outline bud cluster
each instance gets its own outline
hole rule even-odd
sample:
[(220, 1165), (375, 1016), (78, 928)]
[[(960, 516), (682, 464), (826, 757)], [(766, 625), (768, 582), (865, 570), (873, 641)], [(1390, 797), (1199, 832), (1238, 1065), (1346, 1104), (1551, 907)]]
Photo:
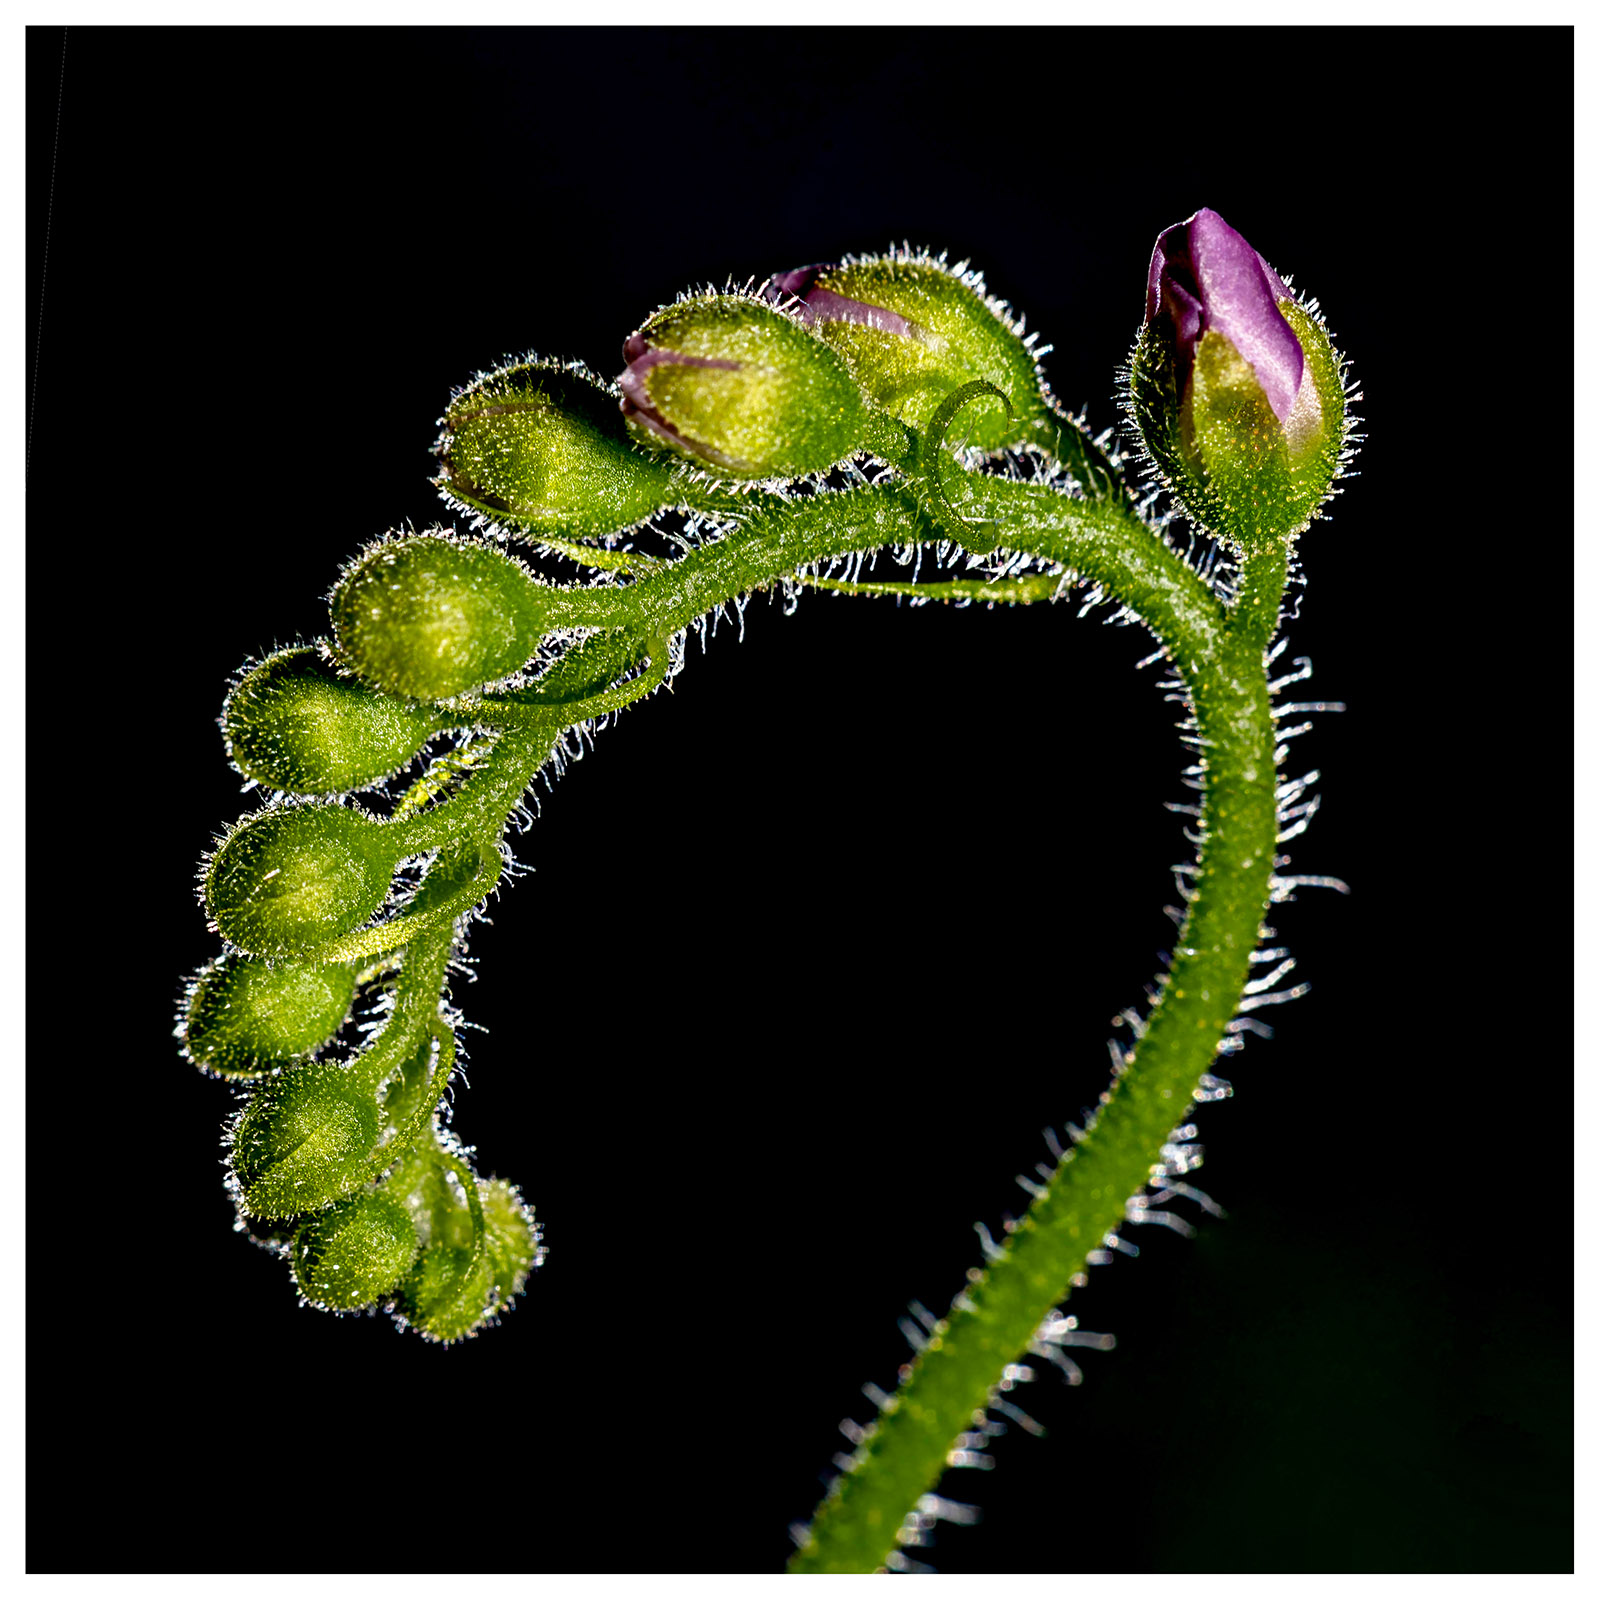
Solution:
[(454, 397), (441, 421), (443, 430), (434, 448), (443, 470), (436, 482), (448, 500), (492, 522), (569, 537), (605, 536), (640, 523), (676, 501), (670, 462), (634, 448), (615, 396), (580, 365), (527, 360), (483, 375)]
[[(229, 693), (221, 720), (230, 760), (270, 801), (222, 837), (202, 872), (204, 908), (226, 948), (188, 984), (178, 1030), (189, 1059), (208, 1074), (249, 1084), (253, 1094), (230, 1128), (229, 1182), (242, 1216), (286, 1256), (305, 1299), (338, 1312), (386, 1304), (406, 1323), (441, 1341), (470, 1336), (516, 1293), (543, 1253), (532, 1215), (510, 1184), (481, 1179), (439, 1116), (455, 1062), (455, 1017), (444, 996), (467, 921), (502, 878), (505, 826), (566, 732), (627, 705), (664, 682), (683, 629), (725, 604), (836, 559), (943, 530), (942, 438), (958, 413), (969, 444), (988, 454), (1028, 446), (1049, 468), (1034, 482), (985, 478), (986, 519), (959, 542), (969, 554), (1007, 547), (1053, 599), (1074, 573), (1114, 590), (1129, 608), (1172, 603), (1197, 659), (1219, 597), (1138, 518), (1108, 457), (1054, 406), (1033, 339), (972, 272), (907, 250), (778, 272), (756, 290), (690, 294), (660, 308), (623, 341), (623, 372), (609, 385), (578, 364), (526, 359), (481, 375), (450, 399), (435, 446), (441, 495), (479, 523), (584, 560), (603, 579), (564, 587), (544, 580), (493, 542), (441, 529), (378, 538), (342, 572), (330, 595), (330, 638), (279, 650), (247, 668)], [(1315, 312), (1216, 213), (1203, 210), (1156, 241), (1128, 401), (1149, 456), (1189, 514), (1240, 552), (1281, 551), (1327, 499), (1348, 439), (1341, 365)], [(725, 534), (675, 564), (607, 546), (669, 512), (686, 512)], [(444, 733), (465, 742), (433, 758), (386, 815), (351, 800), (399, 777)], [(1003, 572), (979, 597), (1023, 598)], [(891, 464), (892, 474), (854, 472), (862, 455)], [(845, 491), (823, 480), (837, 469), (858, 480)], [(338, 1046), (355, 1031), (365, 1037), (347, 1059)], [(926, 596), (916, 583), (878, 586)]]
[(693, 293), (659, 309), (623, 342), (623, 369), (614, 385), (603, 384), (579, 364), (527, 359), (482, 375), (451, 399), (435, 449), (442, 470), (436, 482), (447, 500), (485, 522), (540, 541), (605, 538), (636, 528), (660, 511), (695, 501), (697, 484), (747, 487), (821, 475), (864, 453), (901, 463), (911, 446), (907, 429), (923, 431), (950, 392), (979, 380), (993, 384), (1011, 403), (976, 405), (962, 422), (965, 441), (987, 452), (1027, 441), (1052, 451), (1078, 431), (1055, 407), (1039, 369), (1035, 341), (985, 289), (977, 273), (905, 250), (776, 273), (758, 290)]
[[(500, 847), (449, 820), (462, 798), (451, 778), (477, 767), (453, 751), (435, 761), (386, 819), (342, 802), (345, 791), (374, 787), (418, 756), (431, 735), (469, 721), (436, 701), (520, 664), (531, 644), (505, 645), (519, 626), (539, 637), (539, 585), (495, 550), (427, 536), (381, 542), (347, 575), (334, 604), (345, 655), (367, 665), (368, 682), (336, 669), (334, 644), (281, 650), (248, 670), (229, 695), (222, 720), (231, 755), (242, 774), (286, 793), (229, 831), (205, 867), (202, 898), (227, 948), (188, 985), (177, 1029), (189, 1058), (203, 1070), (254, 1089), (229, 1131), (229, 1185), (243, 1220), (286, 1256), (305, 1299), (336, 1312), (387, 1303), (403, 1322), (436, 1341), (465, 1338), (495, 1318), (543, 1255), (533, 1216), (510, 1185), (480, 1179), (436, 1117), (454, 1065), (454, 1034), (438, 997), (463, 919), (493, 886), (502, 868)], [(441, 844), (416, 887), (397, 898), (397, 872), (428, 838)], [(365, 1012), (367, 1040), (349, 1059), (332, 1054), (354, 1015)], [(421, 625), (398, 635), (371, 628), (386, 610)], [(435, 703), (375, 687), (370, 678), (432, 690)]]
[[(454, 1062), (454, 1037), (423, 992), (436, 994), (456, 939), (455, 918), (482, 898), (492, 880), (475, 849), (445, 851), (401, 916), (424, 928), (431, 913), (443, 932), (412, 937), (399, 970), (337, 958), (339, 937), (365, 921), (389, 895), (392, 874), (409, 847), (404, 829), (337, 805), (280, 802), (234, 829), (212, 859), (205, 880), (205, 902), (229, 949), (190, 984), (178, 1029), (190, 1060), (217, 1076), (253, 1082), (254, 1094), (230, 1128), (230, 1186), (241, 1212), (287, 1255), (304, 1297), (330, 1310), (350, 1310), (385, 1302), (427, 1337), (448, 1341), (470, 1335), (516, 1294), (543, 1252), (531, 1214), (508, 1184), (482, 1182), (434, 1120)], [(382, 1024), (353, 1059), (323, 1058), (345, 1028), (365, 987)]]

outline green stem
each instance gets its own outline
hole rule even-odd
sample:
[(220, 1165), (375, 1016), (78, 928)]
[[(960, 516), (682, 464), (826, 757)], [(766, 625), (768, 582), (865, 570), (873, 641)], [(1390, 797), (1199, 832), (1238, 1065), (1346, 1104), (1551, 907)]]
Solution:
[(377, 1180), (414, 1146), (421, 1133), (429, 1126), (448, 1087), (454, 1066), (456, 1049), (453, 1029), (436, 1017), (430, 1029), (438, 1044), (438, 1054), (431, 1080), (426, 1084), (418, 1105), (403, 1126), (397, 1129), (395, 1137), (379, 1151), (371, 1170), (371, 1179)]
[[(410, 1055), (438, 1022), (439, 998), (454, 942), (454, 922), (414, 932), (393, 982), (392, 1009), (374, 1038), (347, 1071), (358, 1072), (374, 1089)], [(445, 874), (453, 863), (443, 857), (429, 873)]]
[(664, 681), (671, 662), (668, 641), (660, 637), (649, 640), (642, 653), (648, 656), (648, 667), (638, 677), (577, 700), (551, 700), (535, 690), (516, 691), (502, 695), (485, 695), (473, 710), (487, 727), (562, 730), (576, 723), (606, 715), (649, 695)]
[(469, 1281), (481, 1262), (487, 1248), (487, 1228), (476, 1176), (469, 1165), (451, 1152), (438, 1148), (435, 1153), (439, 1164), (455, 1173), (462, 1186), (473, 1229), (473, 1244), (467, 1261), (455, 1276), (456, 1292)]
[(1123, 479), (1106, 454), (1085, 431), (1059, 411), (1053, 410), (1048, 417), (1035, 425), (1034, 430), (1042, 447), (1069, 470), (1082, 486), (1087, 496), (1093, 499), (1108, 499), (1131, 511), (1131, 502)]
[(538, 531), (529, 533), (529, 538), (550, 549), (554, 550), (587, 567), (598, 570), (628, 573), (658, 571), (668, 563), (640, 552), (614, 551), (577, 540), (563, 538), (550, 532)]
[(1026, 604), (1053, 600), (1061, 593), (1062, 579), (1055, 574), (1032, 574), (1024, 577), (996, 580), (944, 580), (931, 582), (877, 581), (855, 582), (816, 578), (802, 579), (805, 587), (842, 594), (908, 597), (947, 602), (971, 601), (981, 603)]
[[(1288, 558), (1281, 548), (1245, 562), (1238, 603), (1223, 621), (1210, 605), (1196, 606), (1186, 583), (1170, 584), (1165, 564), (1124, 550), (1125, 569), (1152, 579), (1135, 594), (1111, 579), (1115, 561), (1102, 561), (1094, 577), (1149, 624), (1177, 663), (1192, 698), (1204, 782), (1200, 856), (1175, 958), (1139, 1042), (1112, 1084), (1091, 1129), (1063, 1159), (995, 1258), (958, 1297), (818, 1509), (791, 1572), (880, 1571), (895, 1551), (902, 1519), (943, 1474), (954, 1440), (989, 1403), (1003, 1367), (1024, 1357), (1048, 1311), (1065, 1299), (1091, 1253), (1125, 1219), (1127, 1202), (1144, 1188), (1173, 1127), (1182, 1121), (1240, 1000), (1269, 894), (1276, 837), (1274, 729), (1263, 651), (1276, 628)], [(1032, 528), (1023, 547), (1066, 560), (1071, 535), (1059, 546), (1043, 528)], [(996, 483), (974, 491), (998, 509), (1020, 486)], [(1013, 545), (1021, 531), (1008, 524), (1003, 542)]]
[(396, 858), (446, 846), (467, 836), (496, 840), (504, 826), (506, 816), (516, 805), (551, 752), (560, 730), (546, 725), (503, 735), (483, 762), (450, 799), (402, 822), (387, 824), (394, 829)]
[[(561, 623), (571, 627), (632, 631), (667, 637), (739, 596), (768, 586), (820, 561), (896, 543), (947, 537), (927, 518), (911, 488), (900, 484), (856, 488), (790, 500), (751, 495), (745, 520), (728, 535), (673, 562), (667, 570), (626, 587), (604, 586), (562, 591)], [(1048, 487), (964, 473), (946, 462), (946, 478), (963, 486), (959, 508), (999, 526), (1001, 547), (1036, 553), (1103, 587), (1145, 619), (1157, 633), (1191, 651), (1206, 646), (1222, 624), (1222, 610), (1199, 576), (1121, 503), (1070, 498)]]
[(498, 881), (504, 863), (493, 840), (485, 836), (475, 858), (435, 866), (423, 888), (404, 911), (372, 927), (353, 932), (317, 949), (316, 959), (320, 962), (368, 961), (401, 949), (430, 931), (453, 928), (457, 920), (486, 898)]

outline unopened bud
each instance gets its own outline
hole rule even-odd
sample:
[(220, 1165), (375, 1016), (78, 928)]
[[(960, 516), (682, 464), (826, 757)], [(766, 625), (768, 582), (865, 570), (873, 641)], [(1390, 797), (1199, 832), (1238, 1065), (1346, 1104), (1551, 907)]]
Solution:
[(287, 1063), (329, 1042), (338, 1032), (351, 1009), (356, 973), (347, 965), (280, 962), (273, 964), (229, 953), (216, 960), (197, 977), (188, 996), (182, 1027), (183, 1042), (191, 1060), (205, 1069), (229, 1077), (250, 1077)]
[(1344, 393), (1340, 365), (1321, 322), (1298, 303), (1274, 269), (1215, 212), (1203, 209), (1158, 237), (1148, 275), (1145, 318), (1130, 366), (1130, 405), (1150, 456), (1192, 519), (1238, 548), (1247, 552), (1290, 538), (1306, 526), (1326, 498), (1344, 448)]
[(243, 775), (272, 789), (307, 795), (337, 794), (366, 787), (406, 767), (438, 727), (437, 716), (427, 708), (378, 693), (353, 678), (341, 676), (314, 647), (298, 646), (273, 654), (251, 669), (229, 696), (221, 719), (230, 757)]
[(271, 958), (304, 954), (360, 926), (384, 903), (396, 861), (382, 824), (353, 810), (323, 805), (276, 806), (248, 818), (228, 836), (211, 861), (205, 880), (205, 904), (222, 937), (249, 955)]
[(1052, 440), (1061, 423), (1052, 419), (1030, 338), (1023, 335), (999, 302), (990, 300), (976, 274), (960, 274), (928, 256), (897, 255), (847, 260), (837, 265), (815, 265), (775, 275), (766, 286), (767, 297), (784, 306), (840, 355), (876, 405), (922, 431), (949, 393), (978, 379), (994, 384), (1012, 401), (1014, 421), (998, 402), (972, 406), (962, 415), (961, 432), (970, 444), (988, 450), (1025, 439)]
[(377, 689), (425, 700), (445, 700), (517, 672), (535, 653), (551, 622), (554, 593), (506, 555), (491, 547), (430, 533), (376, 544), (346, 573), (331, 598), (331, 615), (340, 658), (363, 680)]
[(245, 1214), (261, 1218), (283, 1218), (319, 1209), (357, 1189), (370, 1176), (384, 1118), (365, 1067), (367, 1057), (355, 1063), (317, 1062), (289, 1069), (283, 1075), (265, 1080), (239, 1118), (233, 1132), (232, 1167)]
[(789, 478), (826, 470), (861, 449), (869, 427), (865, 400), (841, 358), (796, 322), (762, 302), (737, 295), (710, 295), (679, 302), (657, 313), (624, 343), (623, 412), (639, 437), (691, 455), (716, 476), (737, 479)]
[(504, 524), (564, 536), (603, 536), (634, 526), (675, 501), (670, 463), (657, 454), (642, 452), (631, 442), (614, 394), (582, 370), (531, 361), (484, 375), (451, 401), (435, 451), (444, 469), (436, 484), (454, 501)]
[(410, 1267), (419, 1249), (416, 1230), (404, 1203), (380, 1187), (341, 1201), (301, 1225), (291, 1257), (296, 1284), (308, 1300), (326, 1309), (351, 1310), (375, 1304), (392, 1292)]

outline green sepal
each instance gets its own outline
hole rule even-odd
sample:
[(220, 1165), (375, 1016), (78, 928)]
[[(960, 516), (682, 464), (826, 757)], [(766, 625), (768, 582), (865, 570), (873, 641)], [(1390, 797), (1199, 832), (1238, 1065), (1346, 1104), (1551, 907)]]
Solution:
[(441, 532), (383, 541), (369, 548), (341, 579), (331, 598), (331, 613), (339, 656), (360, 678), (377, 689), (425, 700), (445, 700), (511, 675), (525, 665), (554, 621), (555, 594), (516, 562), (488, 545), (464, 542)]
[[(657, 352), (732, 364), (726, 367), (679, 364), (665, 359), (647, 368), (639, 379), (652, 411), (677, 437), (667, 439), (632, 417), (636, 438), (653, 447), (685, 451), (714, 476), (738, 480), (787, 479), (827, 470), (863, 448), (869, 428), (866, 400), (841, 358), (792, 319), (763, 302), (741, 295), (707, 295), (676, 302), (649, 319), (637, 334)], [(632, 393), (625, 374), (623, 392)]]
[(1315, 395), (1314, 408), (1309, 393), (1303, 395), (1303, 403), (1290, 418), (1286, 429), (1291, 466), (1304, 495), (1315, 489), (1316, 497), (1307, 513), (1308, 521), (1316, 516), (1329, 497), (1331, 486), (1343, 470), (1351, 422), (1347, 415), (1345, 364), (1333, 346), (1321, 317), (1291, 298), (1279, 301), (1279, 309), (1300, 342)]
[[(503, 867), (503, 856), (495, 844), (479, 837), (457, 840), (436, 856), (423, 882), (405, 904), (403, 915), (418, 919), (447, 907), (454, 901), (459, 905), (461, 895), (491, 872), (490, 887)], [(490, 888), (484, 887), (472, 898), (476, 901), (486, 898)]]
[(1288, 421), (1280, 423), (1252, 368), (1227, 337), (1212, 328), (1200, 337), (1185, 391), (1178, 390), (1181, 368), (1166, 324), (1149, 322), (1142, 328), (1129, 368), (1131, 408), (1149, 455), (1189, 518), (1245, 555), (1294, 539), (1317, 514), (1338, 474), (1345, 442), (1345, 401), (1340, 362), (1321, 323), (1287, 297), (1277, 307), (1300, 341), (1307, 371)]
[(888, 313), (910, 324), (908, 332), (819, 312), (810, 326), (841, 355), (876, 404), (920, 431), (925, 429), (947, 394), (979, 379), (995, 386), (1011, 400), (1014, 416), (998, 404), (975, 406), (962, 420), (962, 437), (970, 444), (987, 451), (1028, 439), (1048, 445), (1063, 424), (1052, 412), (1030, 339), (1012, 322), (1003, 303), (991, 300), (976, 274), (956, 272), (933, 258), (897, 255), (851, 259), (818, 274), (816, 288)]
[(242, 1210), (250, 1217), (284, 1218), (318, 1210), (354, 1191), (371, 1178), (383, 1116), (370, 1082), (357, 1064), (317, 1062), (296, 1067), (263, 1082), (233, 1128), (231, 1165)]
[(494, 1267), (486, 1251), (475, 1255), (470, 1243), (464, 1246), (433, 1242), (424, 1250), (402, 1288), (400, 1308), (407, 1321), (429, 1340), (446, 1343), (471, 1336), (489, 1320)]
[(541, 1236), (531, 1208), (523, 1200), (519, 1191), (506, 1180), (495, 1179), (482, 1184), (482, 1202), (487, 1232), (487, 1247), (497, 1306), (503, 1306), (522, 1291), (530, 1272), (543, 1261)]
[(204, 889), (207, 910), (222, 936), (245, 953), (269, 958), (307, 954), (363, 924), (384, 903), (394, 867), (393, 842), (385, 837), (383, 825), (355, 811), (332, 805), (281, 805), (249, 817), (229, 835), (210, 862)]
[(450, 402), (435, 449), (444, 470), (435, 483), (450, 500), (506, 526), (559, 536), (602, 537), (630, 528), (677, 501), (672, 464), (658, 454), (642, 452), (632, 443), (619, 407), (619, 394), (577, 367), (529, 360), (481, 376)]
[(228, 952), (202, 970), (191, 987), (180, 1034), (191, 1061), (222, 1076), (241, 1078), (258, 1075), (318, 1049), (335, 1037), (349, 1013), (357, 983), (354, 968), (340, 964), (270, 963)]
[(429, 763), (428, 767), (404, 792), (391, 813), (391, 823), (397, 823), (421, 814), (431, 806), (456, 793), (472, 774), (483, 769), (495, 749), (496, 738), (492, 736), (475, 736), (455, 748), (445, 750)]
[(271, 788), (304, 795), (333, 795), (361, 789), (392, 775), (409, 763), (441, 724), (437, 714), (423, 706), (378, 693), (358, 680), (340, 675), (315, 647), (299, 646), (274, 653), (251, 669), (226, 699), (222, 720), (229, 756), (242, 775)]
[(436, 1040), (431, 1034), (424, 1036), (383, 1086), (380, 1098), (382, 1108), (381, 1136), (386, 1143), (413, 1126), (438, 1099), (440, 1085), (434, 1074)]
[(373, 1305), (391, 1295), (412, 1264), (418, 1251), (417, 1233), (407, 1206), (384, 1186), (344, 1199), (306, 1222), (298, 1232), (290, 1257), (296, 1285), (307, 1300), (327, 1310), (352, 1310)]

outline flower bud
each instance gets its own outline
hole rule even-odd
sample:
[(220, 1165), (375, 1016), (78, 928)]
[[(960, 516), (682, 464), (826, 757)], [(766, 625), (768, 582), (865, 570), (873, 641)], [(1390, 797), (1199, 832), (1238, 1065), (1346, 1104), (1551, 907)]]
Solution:
[(675, 502), (670, 462), (634, 447), (618, 410), (615, 395), (581, 369), (528, 361), (482, 376), (450, 402), (435, 449), (444, 469), (436, 484), (455, 502), (504, 524), (573, 537), (608, 535), (632, 526)]
[(298, 794), (338, 794), (371, 785), (405, 767), (439, 726), (432, 711), (380, 693), (353, 679), (340, 676), (315, 648), (300, 646), (272, 654), (249, 671), (229, 696), (221, 718), (231, 760), (243, 775), (269, 787)]
[(274, 965), (228, 953), (200, 972), (189, 994), (180, 1031), (189, 1057), (198, 1065), (226, 1077), (249, 1077), (289, 1062), (330, 1041), (344, 1023), (354, 998), (355, 972), (349, 965), (280, 962)]
[(466, 1244), (450, 1244), (431, 1239), (402, 1287), (401, 1306), (407, 1320), (427, 1338), (446, 1344), (471, 1335), (487, 1318), (493, 1282), (493, 1265), (486, 1251), (480, 1255), (474, 1268), (470, 1231)]
[(1272, 267), (1215, 212), (1205, 209), (1159, 235), (1150, 264), (1144, 322), (1130, 364), (1130, 406), (1151, 458), (1191, 518), (1246, 553), (1289, 538), (1304, 528), (1325, 500), (1344, 447), (1344, 393), (1340, 364), (1321, 321), (1298, 302)]
[(736, 479), (788, 478), (826, 470), (863, 447), (869, 424), (865, 399), (841, 359), (794, 321), (760, 301), (734, 295), (710, 295), (679, 302), (659, 312), (625, 342), (622, 410), (638, 437), (665, 445), (696, 458), (717, 476)]
[(773, 276), (764, 291), (839, 353), (875, 404), (921, 431), (950, 392), (978, 379), (993, 383), (1012, 401), (1014, 422), (999, 403), (972, 406), (962, 415), (961, 432), (970, 444), (988, 450), (1034, 436), (1046, 444), (1056, 436), (1030, 337), (1023, 336), (1002, 303), (989, 299), (977, 274), (957, 272), (929, 257), (900, 254), (888, 257), (852, 259), (836, 265), (815, 265)]
[(304, 1223), (295, 1240), (291, 1261), (296, 1284), (307, 1299), (325, 1309), (352, 1310), (375, 1304), (393, 1291), (416, 1257), (418, 1246), (416, 1230), (405, 1204), (382, 1187), (341, 1201)]
[(205, 903), (221, 936), (247, 954), (272, 958), (306, 953), (362, 925), (386, 899), (395, 861), (383, 825), (355, 811), (324, 805), (278, 806), (250, 817), (229, 835), (210, 863), (205, 882)]
[(379, 689), (424, 700), (448, 699), (518, 671), (534, 654), (550, 623), (555, 596), (517, 563), (488, 545), (461, 542), (442, 534), (430, 533), (376, 544), (346, 573), (332, 595), (331, 614), (339, 656), (366, 682)]
[(537, 1227), (517, 1191), (502, 1179), (478, 1184), (485, 1225), (485, 1247), (473, 1267), (473, 1229), (467, 1208), (454, 1202), (442, 1173), (433, 1173), (423, 1185), (419, 1196), (430, 1220), (428, 1243), (401, 1289), (401, 1306), (408, 1320), (427, 1338), (445, 1343), (471, 1336), (522, 1290), (529, 1270), (542, 1259)]
[(366, 1057), (353, 1064), (315, 1061), (264, 1081), (240, 1117), (233, 1131), (232, 1166), (245, 1214), (257, 1218), (283, 1218), (320, 1209), (356, 1189), (369, 1177), (384, 1118), (366, 1068)]

